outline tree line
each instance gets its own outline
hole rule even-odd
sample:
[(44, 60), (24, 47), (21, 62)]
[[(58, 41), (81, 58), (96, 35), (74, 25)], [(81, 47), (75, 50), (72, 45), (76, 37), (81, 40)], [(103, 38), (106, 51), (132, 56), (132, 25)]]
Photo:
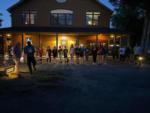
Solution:
[(131, 38), (131, 45), (133, 46), (137, 45), (135, 44), (141, 45), (144, 55), (145, 53), (146, 55), (150, 48), (150, 12), (149, 1), (147, 0), (113, 0), (109, 0), (115, 8), (115, 12), (112, 16), (112, 26), (115, 28), (130, 32), (132, 33)]

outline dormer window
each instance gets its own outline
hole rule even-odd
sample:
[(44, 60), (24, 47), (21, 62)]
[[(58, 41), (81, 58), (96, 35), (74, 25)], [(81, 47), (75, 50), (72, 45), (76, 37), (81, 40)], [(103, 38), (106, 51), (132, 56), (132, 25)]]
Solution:
[(38, 11), (24, 11), (23, 14), (23, 24), (28, 25), (34, 25), (36, 20), (37, 12)]
[(86, 12), (86, 25), (91, 26), (98, 26), (99, 24), (100, 12)]
[(69, 26), (73, 24), (73, 11), (61, 9), (56, 9), (58, 10), (52, 10), (50, 13), (50, 21), (51, 25), (62, 25), (60, 26), (68, 25)]

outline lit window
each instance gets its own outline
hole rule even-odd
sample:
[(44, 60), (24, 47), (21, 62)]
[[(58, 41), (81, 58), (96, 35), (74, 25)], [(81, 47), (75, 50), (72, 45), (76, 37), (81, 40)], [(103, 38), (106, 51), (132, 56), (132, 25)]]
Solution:
[(93, 26), (98, 26), (99, 24), (99, 22), (100, 12), (86, 12), (86, 25)]
[(35, 21), (37, 13), (36, 11), (24, 11), (23, 14), (23, 23), (26, 25), (31, 25), (35, 24)]

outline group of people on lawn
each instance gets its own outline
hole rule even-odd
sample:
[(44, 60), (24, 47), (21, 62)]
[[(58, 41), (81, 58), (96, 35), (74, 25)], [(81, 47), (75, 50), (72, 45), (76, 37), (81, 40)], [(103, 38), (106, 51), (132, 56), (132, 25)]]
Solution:
[[(68, 63), (72, 64), (76, 63), (77, 64), (81, 64), (88, 63), (89, 61), (89, 56), (92, 56), (92, 60), (93, 64), (99, 63), (97, 64), (102, 64), (107, 62), (107, 57), (110, 53), (108, 48), (107, 46), (99, 45), (100, 46), (93, 45), (91, 48), (77, 45), (75, 46), (72, 44), (70, 47), (69, 51), (66, 46), (59, 46), (58, 49), (55, 45), (53, 49), (51, 49), (49, 45), (46, 50), (46, 59), (47, 63), (52, 63), (50, 62), (57, 63), (63, 63), (68, 64)], [(20, 47), (20, 43), (18, 43), (13, 47), (12, 52), (13, 59), (15, 63), (15, 72), (18, 73), (19, 61), (20, 63), (22, 59), (24, 62), (24, 53), (27, 57), (27, 63), (30, 73), (31, 75), (32, 73), (32, 66), (35, 71), (36, 69), (35, 64), (36, 66), (36, 60), (35, 56), (38, 56), (38, 60), (42, 63), (43, 57), (44, 55), (43, 54), (44, 52), (42, 48), (40, 48), (36, 50), (29, 40), (27, 43), (27, 46), (24, 48), (23, 55)], [(136, 46), (132, 49), (128, 47), (121, 47), (113, 46), (113, 47), (111, 50), (111, 54), (113, 58), (114, 61), (118, 60), (122, 62), (127, 61), (125, 60), (130, 61), (130, 57), (133, 51), (135, 58), (136, 59), (141, 53), (141, 48), (138, 46)], [(69, 54), (69, 58), (68, 56)]]

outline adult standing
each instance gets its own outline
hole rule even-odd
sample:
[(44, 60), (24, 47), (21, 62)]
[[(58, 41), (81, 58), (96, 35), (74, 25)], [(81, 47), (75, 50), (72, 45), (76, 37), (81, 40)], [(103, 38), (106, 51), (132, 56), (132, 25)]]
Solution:
[(61, 46), (59, 46), (58, 53), (59, 58), (60, 62), (61, 64), (62, 62), (62, 56), (63, 50)]
[(80, 48), (77, 44), (75, 48), (76, 59), (76, 63), (79, 64), (80, 60), (79, 62), (80, 52)]
[(92, 49), (93, 62), (95, 64), (96, 64), (97, 56), (97, 49), (95, 45)]
[(85, 49), (85, 59), (87, 63), (89, 59), (89, 48), (87, 46)]
[(35, 68), (36, 64), (36, 61), (34, 56), (35, 50), (34, 45), (33, 47), (30, 41), (29, 42), (28, 40), (27, 45), (24, 49), (24, 52), (27, 56), (27, 64), (31, 75), (32, 73), (32, 65), (34, 69), (35, 70), (36, 70), (36, 66)]
[(69, 60), (68, 59), (68, 50), (66, 46), (65, 45), (63, 51), (65, 63), (68, 64)]
[(80, 63), (83, 64), (84, 62), (84, 52), (85, 50), (83, 46), (80, 46), (80, 54), (79, 52), (80, 56)]
[(119, 57), (119, 49), (115, 44), (112, 49), (112, 51), (113, 61), (117, 61)]
[(72, 44), (70, 48), (70, 58), (71, 56), (70, 63), (73, 64), (74, 62), (74, 54), (75, 52), (73, 44)]
[(42, 64), (43, 51), (43, 48), (39, 48), (38, 52), (39, 56), (40, 63)]
[(128, 64), (129, 62), (130, 64), (131, 53), (131, 49), (128, 45), (126, 48), (125, 54), (125, 58)]
[(52, 52), (53, 52), (53, 55), (54, 63), (56, 63), (56, 59), (57, 57), (58, 51), (55, 45)]
[(48, 46), (46, 52), (46, 56), (47, 62), (51, 62), (51, 54), (52, 52), (50, 46)]
[(125, 58), (125, 54), (126, 48), (124, 47), (120, 47), (119, 52), (120, 57), (120, 61), (124, 62)]
[(15, 63), (15, 72), (18, 76), (19, 72), (19, 63), (21, 56), (21, 49), (19, 41), (17, 44), (16, 42), (16, 44), (13, 48), (13, 59)]
[(98, 56), (99, 64), (105, 63), (104, 62), (104, 55), (105, 51), (104, 53), (104, 47), (101, 45), (98, 49), (98, 54), (97, 52)]

